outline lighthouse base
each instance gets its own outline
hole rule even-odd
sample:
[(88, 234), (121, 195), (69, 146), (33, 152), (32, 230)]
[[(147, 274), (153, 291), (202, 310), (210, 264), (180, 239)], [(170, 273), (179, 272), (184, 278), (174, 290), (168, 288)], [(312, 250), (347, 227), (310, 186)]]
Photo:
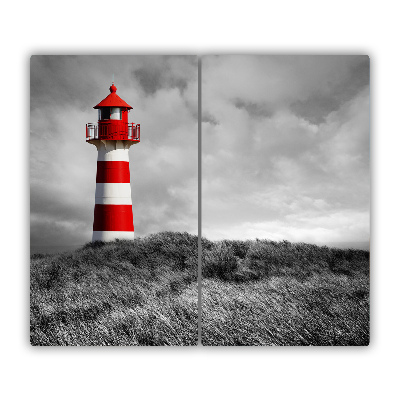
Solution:
[(134, 240), (134, 231), (93, 231), (92, 242), (99, 241), (109, 242), (117, 239), (122, 240)]

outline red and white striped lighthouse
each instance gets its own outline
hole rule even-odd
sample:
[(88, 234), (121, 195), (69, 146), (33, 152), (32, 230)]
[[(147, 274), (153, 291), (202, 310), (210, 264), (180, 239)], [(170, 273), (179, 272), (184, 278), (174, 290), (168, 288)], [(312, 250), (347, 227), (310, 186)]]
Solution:
[(133, 108), (116, 94), (117, 89), (113, 82), (110, 88), (110, 94), (93, 108), (98, 109), (98, 125), (90, 123), (86, 125), (86, 141), (96, 146), (98, 152), (94, 217), (92, 241), (111, 241), (116, 239), (133, 240), (134, 234), (129, 163), (129, 156), (128, 152), (131, 145), (140, 142), (140, 124), (128, 123), (128, 112)]

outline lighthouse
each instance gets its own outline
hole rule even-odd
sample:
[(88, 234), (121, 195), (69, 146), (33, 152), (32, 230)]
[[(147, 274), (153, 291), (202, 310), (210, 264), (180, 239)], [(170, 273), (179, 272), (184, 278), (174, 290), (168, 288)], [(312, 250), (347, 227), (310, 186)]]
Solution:
[(109, 89), (111, 93), (93, 108), (98, 110), (98, 124), (90, 123), (86, 124), (86, 141), (96, 146), (98, 152), (96, 182), (94, 217), (92, 241), (112, 241), (116, 239), (134, 240), (134, 232), (129, 165), (129, 149), (132, 145), (140, 142), (140, 124), (128, 123), (128, 113), (133, 108), (116, 94), (117, 89), (113, 82)]

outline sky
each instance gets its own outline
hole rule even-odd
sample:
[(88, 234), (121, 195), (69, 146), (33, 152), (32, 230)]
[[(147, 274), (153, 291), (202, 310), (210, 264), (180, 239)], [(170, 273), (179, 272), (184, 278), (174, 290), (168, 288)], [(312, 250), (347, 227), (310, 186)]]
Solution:
[[(369, 58), (365, 56), (287, 56), (255, 55), (233, 56), (202, 56), (202, 235), (212, 240), (261, 238), (318, 243), (352, 243), (369, 241), (370, 180), (369, 175)], [(85, 123), (97, 121), (97, 111), (92, 107), (108, 95), (113, 73), (118, 95), (133, 107), (128, 120), (141, 124), (141, 142), (129, 150), (135, 234), (140, 236), (167, 230), (197, 233), (198, 140), (197, 135), (198, 86), (197, 56), (31, 56), (30, 170), (31, 248), (38, 251), (81, 245), (91, 240), (93, 216), (97, 152), (95, 147), (85, 142)]]
[(141, 142), (131, 147), (129, 151), (134, 224), (136, 237), (168, 230), (198, 234), (198, 78), (198, 62), (195, 56), (32, 56), (30, 68), (30, 195), (31, 251), (47, 251), (82, 245), (91, 240), (95, 197), (97, 152), (96, 147), (85, 142), (85, 125), (89, 122), (97, 122), (97, 111), (92, 108), (108, 95), (113, 76), (118, 95), (134, 108), (129, 114), (129, 122), (141, 123)]
[(365, 56), (283, 56), (255, 55), (235, 56), (224, 55), (202, 57), (202, 235), (212, 240), (231, 239), (266, 239), (323, 244), (350, 243), (362, 247), (369, 241), (370, 223), (369, 120), (369, 58)]

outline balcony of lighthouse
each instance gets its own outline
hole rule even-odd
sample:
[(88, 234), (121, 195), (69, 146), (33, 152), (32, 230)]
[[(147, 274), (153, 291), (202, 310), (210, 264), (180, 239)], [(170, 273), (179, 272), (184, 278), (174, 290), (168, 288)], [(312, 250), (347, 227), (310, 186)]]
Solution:
[(101, 124), (90, 123), (86, 124), (86, 141), (97, 140), (126, 140), (138, 143), (140, 142), (140, 124), (130, 123), (119, 121), (116, 125), (116, 121), (108, 122), (102, 121)]

